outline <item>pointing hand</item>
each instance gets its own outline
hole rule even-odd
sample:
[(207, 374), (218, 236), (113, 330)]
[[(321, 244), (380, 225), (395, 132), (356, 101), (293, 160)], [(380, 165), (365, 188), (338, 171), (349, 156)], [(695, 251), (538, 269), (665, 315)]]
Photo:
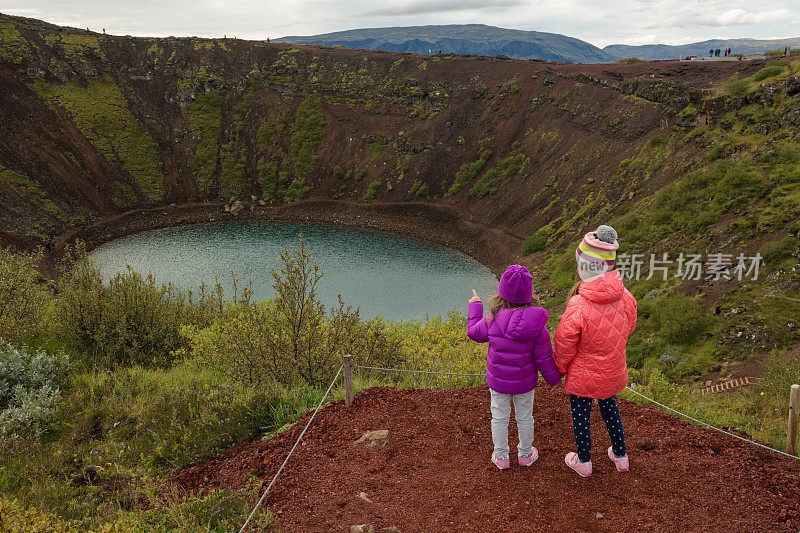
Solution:
[(470, 303), (478, 301), (479, 303), (480, 299), (475, 290), (473, 288), (473, 296), (469, 301)]

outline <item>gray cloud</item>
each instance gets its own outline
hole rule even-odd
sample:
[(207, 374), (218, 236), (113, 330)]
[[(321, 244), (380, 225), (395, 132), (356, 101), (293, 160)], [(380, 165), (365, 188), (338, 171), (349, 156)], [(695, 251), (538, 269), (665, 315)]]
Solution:
[(354, 16), (353, 18), (386, 17), (399, 16), (409, 16), (450, 12), (456, 11), (485, 10), (499, 9), (527, 5), (527, 1), (521, 0), (418, 0), (404, 5), (370, 10)]

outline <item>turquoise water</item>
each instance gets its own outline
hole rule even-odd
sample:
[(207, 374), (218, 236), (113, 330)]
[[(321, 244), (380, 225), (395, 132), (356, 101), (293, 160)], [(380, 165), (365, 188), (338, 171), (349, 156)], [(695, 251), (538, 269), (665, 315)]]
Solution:
[(450, 310), (457, 309), (464, 313), (473, 288), (484, 298), (497, 293), (497, 281), (489, 269), (462, 253), (414, 239), (378, 232), (312, 224), (263, 222), (241, 222), (180, 227), (147, 232), (116, 240), (95, 250), (91, 255), (107, 278), (129, 266), (141, 274), (152, 273), (158, 283), (172, 282), (179, 289), (196, 291), (202, 282), (213, 286), (216, 276), (228, 288), (232, 270), (244, 281), (252, 280), (256, 299), (266, 299), (272, 295), (270, 268), (280, 268), (279, 251), (299, 248), (298, 235), (302, 233), (308, 249), (325, 274), (318, 284), (317, 291), (322, 302), (328, 307), (335, 306), (340, 293), (347, 305), (360, 306), (363, 317), (381, 315), (392, 320), (421, 318), (446, 314)]

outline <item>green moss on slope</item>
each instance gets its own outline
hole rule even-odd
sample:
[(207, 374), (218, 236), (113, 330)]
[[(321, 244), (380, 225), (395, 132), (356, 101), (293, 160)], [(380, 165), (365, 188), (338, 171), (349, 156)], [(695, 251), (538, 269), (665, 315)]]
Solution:
[(291, 129), (290, 152), (292, 160), (292, 170), (295, 176), (302, 177), (313, 169), (317, 160), (316, 149), (324, 134), (325, 119), (321, 96), (313, 95), (305, 99), (298, 108), (294, 123)]
[(221, 114), (223, 99), (221, 92), (214, 90), (197, 95), (195, 100), (184, 108), (184, 112), (189, 122), (191, 135), (196, 142), (195, 152), (190, 157), (190, 164), (199, 191), (206, 196), (216, 185), (216, 176), (218, 160), (218, 140), (220, 132)]
[(17, 29), (14, 23), (4, 21), (0, 23), (0, 58), (13, 63), (21, 63), (25, 57), (29, 57), (30, 51), (30, 46)]
[(482, 178), (470, 189), (470, 196), (478, 199), (493, 195), (497, 192), (500, 186), (504, 181), (515, 177), (521, 175), (530, 163), (530, 159), (514, 148), (511, 154), (497, 163), (496, 167), (486, 172)]
[(152, 201), (160, 201), (163, 197), (163, 177), (156, 143), (140, 127), (119, 87), (109, 77), (89, 79), (86, 87), (81, 87), (75, 81), (62, 85), (52, 85), (39, 78), (30, 87), (49, 102), (50, 106), (61, 106), (68, 111), (80, 131), (110, 163), (121, 168), (132, 176), (143, 195)]

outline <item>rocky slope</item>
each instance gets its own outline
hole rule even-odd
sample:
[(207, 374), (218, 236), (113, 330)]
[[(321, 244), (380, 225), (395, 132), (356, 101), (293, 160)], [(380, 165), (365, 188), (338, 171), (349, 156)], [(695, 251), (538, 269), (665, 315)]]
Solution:
[[(591, 180), (615, 200), (626, 195), (631, 177), (619, 174), (619, 162), (638, 153), (650, 137), (674, 125), (678, 111), (705, 98), (698, 87), (761, 67), (750, 63), (693, 66), (679, 63), (582, 67), (468, 56), (422, 56), (233, 40), (127, 38), (106, 36), (5, 15), (0, 20), (0, 166), (0, 217), (4, 234), (35, 242), (102, 216), (141, 207), (254, 194), (277, 202), (304, 196), (352, 200), (401, 201), (430, 197), (443, 203), (449, 190), (458, 203), (469, 202), (485, 223), (501, 223), (523, 237), (552, 218), (540, 214), (552, 202), (552, 213)], [(509, 167), (482, 199), (468, 195), (476, 178), (502, 163)], [(476, 163), (453, 187), (456, 174), (464, 163)], [(658, 177), (657, 181), (669, 181), (679, 173), (674, 171)]]
[[(402, 217), (402, 232), (424, 227), (424, 236), (486, 258), (476, 248), (501, 250), (490, 262), (495, 266), (519, 260), (540, 271), (540, 287), (556, 306), (574, 280), (574, 244), (586, 230), (603, 220), (619, 227), (624, 251), (648, 254), (689, 252), (764, 253), (768, 266), (757, 283), (745, 284), (726, 279), (643, 280), (632, 288), (643, 301), (640, 332), (629, 349), (634, 362), (652, 359), (695, 366), (735, 354), (747, 356), (798, 342), (800, 195), (800, 66), (797, 56), (779, 60), (572, 65), (482, 56), (412, 54), (226, 39), (115, 37), (0, 15), (0, 241), (20, 245), (41, 243), (54, 236), (84, 234), (126, 212), (188, 204), (197, 217), (139, 216), (130, 230), (141, 229), (143, 217), (158, 225), (227, 217), (221, 205), (236, 195), (266, 218), (278, 204), (282, 219), (304, 211), (303, 216), (359, 225), (359, 220), (382, 221), (386, 230)], [(94, 241), (120, 233), (105, 226)]]

